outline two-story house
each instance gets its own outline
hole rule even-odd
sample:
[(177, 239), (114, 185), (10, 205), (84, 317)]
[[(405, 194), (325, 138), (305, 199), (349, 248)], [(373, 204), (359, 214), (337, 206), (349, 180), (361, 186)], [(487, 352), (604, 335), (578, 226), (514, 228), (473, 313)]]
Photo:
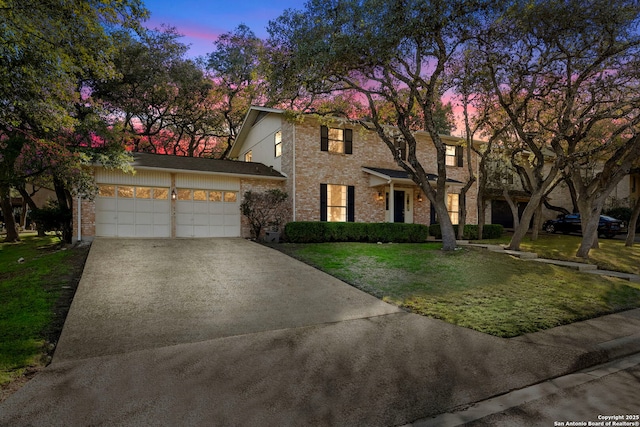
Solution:
[[(291, 116), (282, 110), (259, 107), (251, 107), (230, 154), (231, 159), (262, 163), (287, 176), (283, 187), (290, 197), (292, 221), (333, 221), (431, 223), (435, 221), (434, 212), (422, 191), (395, 162), (389, 149), (375, 133), (352, 121), (311, 115)], [(469, 176), (459, 137), (441, 136), (447, 146), (447, 198), (449, 211), (454, 224), (458, 222), (459, 198), (460, 189)], [(427, 132), (417, 132), (419, 159), (426, 170), (436, 173), (435, 148)], [(467, 223), (477, 223), (476, 193), (475, 185), (467, 196)], [(473, 167), (477, 169), (477, 160), (472, 157)], [(431, 175), (435, 185), (436, 175)]]
[[(240, 213), (239, 206), (246, 191), (262, 191), (277, 188), (287, 192), (291, 217), (285, 221), (331, 221), (433, 223), (436, 219), (429, 202), (419, 188), (395, 162), (389, 149), (375, 133), (351, 121), (325, 118), (314, 115), (293, 116), (282, 110), (259, 107), (251, 107), (230, 154), (230, 159), (220, 160), (137, 153), (133, 153), (135, 175), (97, 166), (94, 172), (98, 193), (92, 201), (79, 198), (74, 203), (74, 238), (89, 240), (95, 236), (112, 237), (250, 237), (250, 226)], [(447, 196), (449, 212), (454, 223), (458, 222), (460, 188), (468, 177), (467, 161), (459, 144), (460, 137), (442, 136), (447, 148), (448, 179)], [(418, 131), (418, 152), (421, 163), (427, 171), (436, 171), (435, 149), (427, 133)], [(476, 186), (467, 194), (467, 223), (476, 223)], [(473, 167), (477, 168), (477, 160), (473, 158)]]

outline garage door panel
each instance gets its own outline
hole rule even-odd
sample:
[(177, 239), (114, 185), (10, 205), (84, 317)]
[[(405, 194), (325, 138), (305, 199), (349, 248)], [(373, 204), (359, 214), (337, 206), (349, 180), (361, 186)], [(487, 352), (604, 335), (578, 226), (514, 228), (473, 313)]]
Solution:
[(153, 213), (156, 208), (152, 200), (136, 200), (135, 205), (135, 211), (138, 212)]
[(98, 236), (109, 237), (116, 237), (117, 235), (117, 228), (115, 224), (113, 223), (96, 223), (96, 233)]
[(136, 212), (135, 215), (135, 222), (133, 222), (137, 225), (153, 225), (153, 213), (141, 212)]
[(135, 226), (132, 224), (121, 224), (119, 223), (117, 227), (117, 233), (119, 237), (136, 237), (135, 232)]
[(209, 206), (209, 213), (213, 215), (217, 215), (225, 213), (224, 212), (224, 207), (222, 203), (211, 203)]
[(153, 236), (156, 237), (171, 237), (171, 232), (170, 225), (158, 225), (154, 224), (153, 229)]
[(233, 226), (241, 224), (239, 218), (235, 216), (231, 216), (225, 215), (224, 218), (224, 225), (227, 226)]
[(117, 203), (115, 198), (100, 198), (100, 197), (96, 199), (96, 211), (116, 211), (117, 209)]
[(225, 227), (221, 225), (219, 226), (214, 226), (210, 227), (211, 237), (225, 237)]
[(156, 225), (170, 225), (170, 214), (166, 213), (153, 213), (153, 224)]
[(186, 213), (190, 215), (193, 211), (193, 207), (192, 209), (193, 204), (192, 202), (184, 201), (178, 201), (176, 204), (176, 210), (177, 214)]
[(199, 226), (207, 226), (207, 228), (209, 224), (209, 220), (210, 216), (207, 214), (194, 214), (193, 217), (193, 224)]
[(231, 204), (226, 203), (224, 204), (223, 213), (226, 215), (234, 215), (239, 214), (239, 205), (235, 203), (231, 203)]
[(153, 231), (154, 233), (153, 225), (146, 225), (136, 224), (135, 227), (135, 237), (154, 237)]
[(118, 226), (123, 225), (133, 225), (135, 222), (135, 214), (132, 212), (125, 212), (119, 211), (121, 212), (118, 212), (116, 221), (118, 225)]
[(204, 214), (208, 215), (209, 211), (209, 204), (205, 202), (194, 202), (193, 207), (193, 212), (196, 214)]
[(231, 227), (225, 226), (224, 231), (224, 236), (222, 237), (238, 237), (240, 234), (240, 226), (235, 227)]

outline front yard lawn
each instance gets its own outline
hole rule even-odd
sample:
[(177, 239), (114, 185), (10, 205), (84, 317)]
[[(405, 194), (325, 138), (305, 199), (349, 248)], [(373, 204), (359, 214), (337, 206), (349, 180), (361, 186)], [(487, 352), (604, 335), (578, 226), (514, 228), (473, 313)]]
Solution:
[(88, 247), (78, 247), (63, 251), (56, 236), (48, 236), (40, 239), (33, 234), (22, 235), (20, 243), (0, 243), (0, 400), (15, 388), (14, 384), (24, 382), (24, 374), (37, 370), (46, 364), (60, 333), (62, 326), (88, 251)]
[(623, 310), (640, 307), (640, 284), (580, 272), (556, 266), (520, 260), (507, 255), (469, 247), (451, 252), (443, 252), (439, 243), (407, 244), (322, 243), (318, 244), (278, 244), (273, 247), (316, 267), (379, 298), (415, 313), (440, 319), (458, 325), (501, 337), (512, 337)]

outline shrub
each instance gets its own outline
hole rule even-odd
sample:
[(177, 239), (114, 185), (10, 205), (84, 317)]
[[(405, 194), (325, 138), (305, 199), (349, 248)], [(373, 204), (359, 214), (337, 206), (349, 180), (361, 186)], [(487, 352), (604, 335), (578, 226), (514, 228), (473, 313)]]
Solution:
[(34, 221), (39, 230), (43, 230), (45, 232), (56, 232), (56, 235), (62, 240), (63, 236), (62, 235), (65, 226), (71, 222), (72, 218), (72, 212), (67, 209), (63, 209), (56, 203), (48, 203), (45, 207), (34, 210), (30, 213), (31, 217)]
[(420, 224), (390, 223), (312, 222), (288, 222), (285, 227), (285, 237), (287, 241), (294, 243), (341, 242), (394, 242), (398, 243), (405, 242), (425, 242), (428, 236), (428, 227)]
[(286, 209), (285, 202), (288, 196), (286, 193), (277, 189), (272, 189), (265, 192), (256, 192), (248, 191), (244, 193), (243, 201), (240, 205), (241, 212), (248, 220), (250, 224), (252, 237), (259, 240), (263, 230), (267, 227), (271, 227), (275, 230), (279, 231)]
[[(499, 224), (485, 224), (483, 228), (483, 239), (492, 239), (501, 237), (504, 231), (504, 227)], [(464, 228), (463, 238), (470, 240), (478, 240), (478, 225), (472, 224), (466, 224)], [(442, 239), (442, 232), (441, 234), (440, 224), (433, 224), (429, 226), (429, 234), (438, 239)], [(457, 236), (458, 229), (458, 225), (453, 225), (454, 231)]]

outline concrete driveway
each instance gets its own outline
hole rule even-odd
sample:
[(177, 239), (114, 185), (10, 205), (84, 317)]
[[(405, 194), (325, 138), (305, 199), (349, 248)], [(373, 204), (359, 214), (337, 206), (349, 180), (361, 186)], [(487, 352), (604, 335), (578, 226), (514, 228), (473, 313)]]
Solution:
[(168, 239), (148, 240), (98, 239), (93, 243), (81, 282), (54, 357), (54, 362), (128, 352), (271, 330), (284, 329), (396, 313), (400, 310), (276, 251), (242, 239)]
[(0, 406), (0, 426), (171, 425), (262, 426), (338, 425), (388, 426), (402, 424), (579, 369), (591, 353), (575, 343), (560, 346), (546, 341), (501, 339), (399, 310), (276, 251), (239, 239), (167, 240), (95, 240), (52, 364)]

